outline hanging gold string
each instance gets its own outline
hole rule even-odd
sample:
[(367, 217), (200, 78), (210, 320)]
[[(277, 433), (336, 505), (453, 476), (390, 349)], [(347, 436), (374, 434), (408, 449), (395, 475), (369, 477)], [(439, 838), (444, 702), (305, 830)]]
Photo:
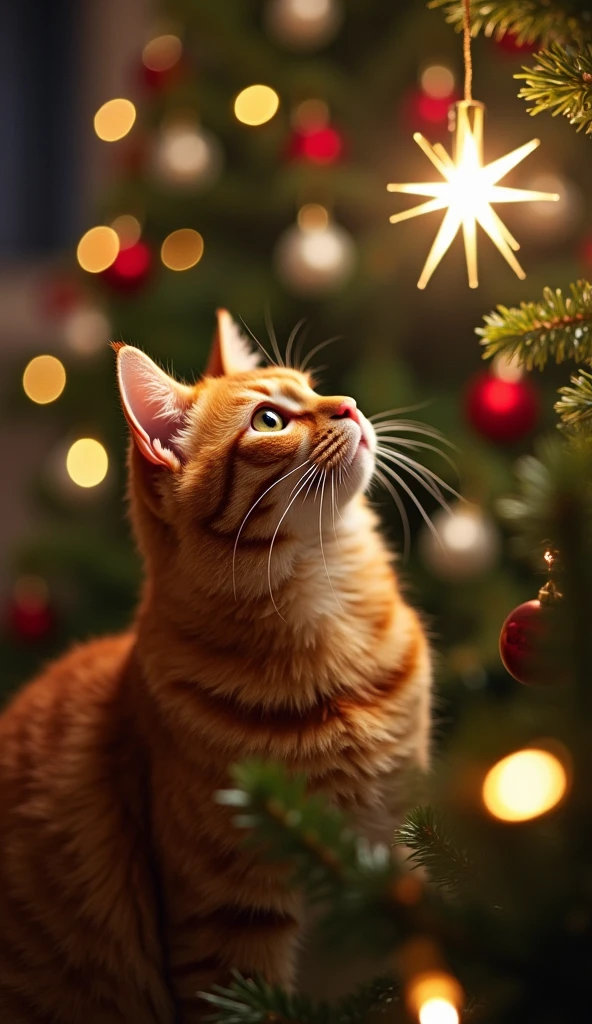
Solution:
[(470, 0), (464, 0), (463, 27), (463, 45), (464, 67), (465, 74), (464, 81), (464, 98), (466, 102), (472, 102), (472, 68), (471, 45), (470, 3)]

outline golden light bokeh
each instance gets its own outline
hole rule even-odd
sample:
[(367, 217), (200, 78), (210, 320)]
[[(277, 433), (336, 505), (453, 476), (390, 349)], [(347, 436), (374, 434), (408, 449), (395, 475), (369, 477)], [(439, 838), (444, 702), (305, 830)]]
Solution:
[(107, 474), (109, 461), (106, 450), (100, 442), (92, 438), (80, 438), (72, 444), (68, 451), (66, 459), (66, 468), (69, 476), (76, 485), (83, 488), (90, 488), (98, 485), (104, 480)]
[(420, 1024), (458, 1024), (460, 1018), (457, 1009), (452, 1003), (445, 999), (441, 998), (430, 998), (421, 1007), (419, 1011), (419, 1020)]
[(278, 94), (269, 86), (261, 84), (255, 84), (242, 90), (236, 97), (234, 103), (234, 112), (236, 117), (240, 122), (250, 126), (258, 126), (267, 122), (276, 114), (280, 102)]
[(549, 811), (559, 803), (566, 792), (568, 781), (566, 769), (555, 755), (546, 750), (533, 748), (517, 751), (500, 760), (487, 774), (483, 784), (482, 795), (485, 806), (491, 815), (503, 821), (512, 822), (523, 822), (537, 817)]
[(104, 225), (99, 225), (88, 230), (79, 241), (77, 249), (77, 260), (82, 269), (90, 273), (99, 273), (107, 269), (115, 260), (120, 250), (120, 240), (116, 231), (111, 227)]
[(63, 392), (66, 382), (66, 374), (64, 366), (59, 359), (51, 355), (40, 355), (33, 358), (27, 365), (23, 374), (22, 382), (25, 393), (30, 400), (38, 404), (47, 404), (56, 400)]
[(405, 996), (408, 1008), (419, 1020), (421, 1024), (458, 1024), (459, 1018), (459, 1011), (462, 1006), (464, 998), (463, 990), (457, 979), (446, 971), (441, 969), (434, 969), (420, 972), (414, 975), (407, 984)]
[(182, 41), (176, 34), (162, 34), (149, 41), (145, 46), (142, 52), (142, 62), (149, 70), (160, 72), (168, 70), (177, 64), (182, 54)]
[(444, 99), (448, 97), (454, 92), (455, 80), (453, 72), (447, 66), (439, 64), (435, 64), (425, 68), (420, 77), (420, 84), (424, 93), (434, 99)]
[(204, 243), (201, 234), (194, 229), (184, 228), (172, 232), (163, 241), (161, 249), (161, 260), (166, 267), (174, 271), (184, 271), (196, 265), (202, 257), (204, 249)]
[(136, 243), (140, 239), (142, 227), (139, 220), (134, 216), (130, 214), (122, 214), (112, 222), (111, 227), (116, 233), (122, 247), (130, 246)]
[(524, 375), (524, 370), (516, 356), (501, 352), (494, 357), (491, 364), (492, 373), (499, 379), (512, 383), (519, 381)]
[(313, 231), (326, 229), (329, 223), (329, 214), (324, 206), (312, 202), (301, 207), (297, 216), (297, 221), (299, 226), (302, 230)]
[(104, 103), (97, 111), (94, 118), (94, 128), (97, 135), (102, 141), (115, 142), (126, 136), (132, 128), (136, 118), (136, 108), (130, 100), (123, 98), (115, 98)]

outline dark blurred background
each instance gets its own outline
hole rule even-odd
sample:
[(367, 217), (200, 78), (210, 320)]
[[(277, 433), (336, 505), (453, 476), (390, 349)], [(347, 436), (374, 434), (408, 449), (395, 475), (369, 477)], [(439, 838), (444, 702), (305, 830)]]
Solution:
[[(442, 215), (437, 213), (393, 227), (387, 217), (414, 202), (386, 192), (386, 182), (436, 180), (435, 171), (411, 138), (415, 130), (451, 148), (447, 109), (462, 93), (461, 38), (421, 2), (394, 5), (383, 0), (124, 0), (22, 0), (3, 11), (0, 105), (0, 309), (2, 488), (0, 559), (2, 689), (8, 693), (50, 656), (79, 639), (124, 627), (133, 612), (140, 574), (124, 510), (126, 431), (115, 393), (109, 338), (135, 343), (185, 378), (199, 373), (204, 364), (217, 306), (225, 305), (265, 342), (267, 310), (282, 346), (299, 318), (307, 317), (306, 349), (337, 333), (342, 339), (318, 355), (326, 392), (352, 392), (366, 412), (429, 402), (412, 416), (441, 431), (458, 447), (455, 472), (430, 449), (401, 449), (441, 475), (470, 502), (442, 514), (435, 496), (408, 472), (402, 476), (437, 524), (443, 546), (432, 543), (416, 501), (401, 484), (396, 486), (412, 528), (412, 555), (402, 569), (411, 598), (427, 615), (438, 646), (440, 688), (449, 712), (486, 690), (504, 695), (508, 680), (496, 654), (499, 626), (508, 609), (532, 594), (532, 567), (513, 561), (495, 503), (511, 486), (513, 462), (543, 430), (553, 428), (554, 372), (526, 381), (506, 366), (483, 367), (474, 329), (496, 304), (537, 297), (545, 285), (567, 286), (592, 264), (587, 144), (561, 119), (529, 117), (513, 76), (531, 55), (511, 38), (474, 42), (474, 95), (487, 104), (485, 159), (492, 160), (537, 135), (543, 144), (501, 183), (561, 193), (561, 203), (506, 206), (498, 210), (522, 244), (520, 259), (529, 276), (521, 283), (483, 233), (479, 239), (480, 288), (468, 290), (461, 239), (457, 239), (424, 292), (415, 286)], [(260, 124), (244, 124), (234, 103), (243, 89), (262, 84), (275, 92), (280, 107)], [(373, 494), (398, 549), (404, 537), (393, 499), (378, 487)], [(401, 437), (443, 446), (410, 430)]]

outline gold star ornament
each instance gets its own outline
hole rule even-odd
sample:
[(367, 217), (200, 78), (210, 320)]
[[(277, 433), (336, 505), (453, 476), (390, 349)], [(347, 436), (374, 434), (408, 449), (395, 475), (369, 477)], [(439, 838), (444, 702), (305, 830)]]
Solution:
[(477, 223), (481, 226), (518, 276), (523, 279), (525, 274), (514, 254), (520, 245), (490, 205), (505, 202), (541, 201), (558, 201), (560, 195), (501, 186), (497, 183), (539, 145), (537, 138), (483, 167), (482, 152), (484, 113), (484, 105), (471, 99), (455, 104), (456, 117), (453, 159), (439, 142), (432, 146), (419, 132), (414, 135), (414, 139), (442, 176), (443, 182), (392, 184), (387, 185), (389, 191), (429, 197), (428, 201), (389, 218), (392, 224), (424, 214), (445, 209), (445, 214), (419, 279), (417, 287), (423, 290), (462, 226), (469, 285), (472, 289), (478, 286), (477, 261)]

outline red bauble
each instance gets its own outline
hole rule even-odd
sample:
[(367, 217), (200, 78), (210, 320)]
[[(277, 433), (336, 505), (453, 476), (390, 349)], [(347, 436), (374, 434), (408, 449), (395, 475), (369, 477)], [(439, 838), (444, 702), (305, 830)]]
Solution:
[(10, 631), (16, 638), (22, 641), (38, 641), (46, 637), (51, 631), (54, 625), (54, 614), (45, 597), (38, 593), (33, 589), (29, 592), (25, 587), (22, 593), (16, 593), (8, 608), (7, 617), (7, 624)]
[(414, 132), (422, 128), (428, 133), (442, 137), (448, 134), (449, 116), (450, 109), (460, 97), (456, 91), (447, 96), (439, 98), (430, 96), (420, 89), (408, 92), (403, 101), (402, 112), (405, 126)]
[(496, 40), (498, 46), (501, 51), (509, 55), (515, 56), (524, 56), (535, 51), (541, 49), (540, 45), (535, 42), (531, 43), (528, 42), (518, 43), (516, 35), (510, 32), (506, 32), (501, 38)]
[(303, 160), (319, 164), (330, 164), (336, 162), (342, 154), (344, 145), (342, 136), (335, 128), (328, 125), (325, 125), (295, 132), (289, 142), (287, 155), (289, 159), (298, 160)]
[(101, 277), (114, 289), (121, 292), (130, 292), (141, 288), (149, 277), (152, 265), (152, 254), (145, 242), (139, 240), (132, 245), (121, 248), (115, 260), (106, 270), (102, 272)]
[(557, 658), (553, 656), (553, 634), (555, 613), (552, 604), (543, 603), (536, 599), (520, 604), (506, 619), (500, 632), (500, 656), (505, 667), (516, 680), (527, 685), (542, 685), (560, 681), (563, 674)]
[(538, 393), (530, 380), (526, 378), (516, 381), (507, 381), (488, 373), (479, 375), (470, 382), (465, 399), (465, 408), (467, 417), (473, 428), (484, 437), (499, 444), (511, 444), (517, 442), (532, 431), (538, 419), (539, 407)]

